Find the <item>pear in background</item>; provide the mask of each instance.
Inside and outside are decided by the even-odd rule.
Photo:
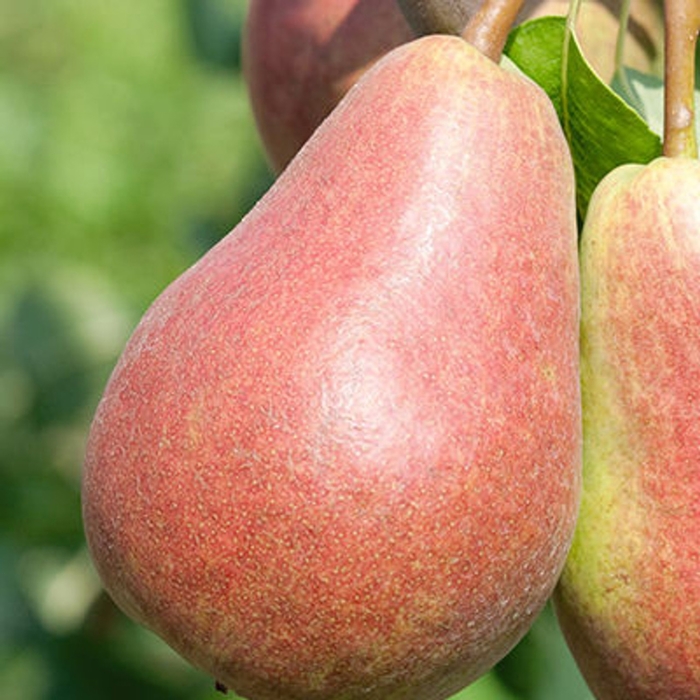
[[[249,5],[244,34],[242,58],[244,73],[256,122],[270,163],[275,172],[281,171],[350,88],[373,63],[391,49],[416,38],[400,11],[396,0],[252,0]]]

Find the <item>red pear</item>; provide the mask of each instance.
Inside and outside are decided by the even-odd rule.
[[[256,207],[234,230],[162,293],[138,324],[105,390],[89,434],[83,484],[84,521],[92,556],[110,594],[127,613],[162,636],[175,650],[242,696],[259,700],[445,699],[491,667],[522,637],[550,595],[570,546],[579,498],[581,436],[578,361],[578,273],[573,170],[569,152],[551,102],[535,84],[494,64],[460,38],[433,35],[404,45],[381,59],[335,109]]]
[[[243,40],[243,66],[254,115],[271,166],[277,172],[281,171],[308,139],[315,129],[365,71],[390,49],[416,38],[400,11],[396,0],[252,0],[249,5]]]

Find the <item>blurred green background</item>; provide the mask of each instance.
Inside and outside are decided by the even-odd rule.
[[[239,60],[242,23],[247,8],[244,0],[119,0],[0,0],[0,697],[4,700],[82,700],[95,699],[202,700],[219,697],[212,680],[187,665],[154,636],[127,620],[104,595],[89,562],[82,535],[79,489],[83,446],[90,419],[106,379],[132,327],[157,293],[234,226],[271,183],[249,108]],[[493,672],[458,697],[462,700],[586,700],[590,698],[558,633],[551,611],[547,609],[525,640]]]

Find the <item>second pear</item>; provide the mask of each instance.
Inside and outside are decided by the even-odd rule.
[[[646,166],[627,164],[604,178],[591,201],[581,241],[582,297],[582,391],[584,426],[584,494],[575,540],[555,597],[558,615],[566,637],[585,678],[599,700],[697,700],[700,696],[700,162],[686,158],[661,158]]]

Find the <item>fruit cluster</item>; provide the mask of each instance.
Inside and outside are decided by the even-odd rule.
[[[653,59],[639,27],[666,47],[664,154],[647,163],[620,165],[601,178],[582,216],[570,140],[551,98],[539,85],[500,59],[511,28],[528,18],[565,10],[551,2],[428,0],[251,0],[243,59],[254,111],[277,181],[244,220],[158,297],[135,329],[105,389],[90,431],[83,478],[83,514],[90,551],[106,588],[121,608],[226,687],[252,700],[441,700],[484,674],[520,640],[550,597],[581,672],[599,700],[696,700],[700,695],[700,178],[693,118],[695,46],[700,24],[698,0],[666,0],[663,21],[646,23],[657,3],[641,3],[631,24],[623,7],[618,25],[578,24],[584,52],[601,72],[615,73],[598,48],[628,36],[642,69]]]

